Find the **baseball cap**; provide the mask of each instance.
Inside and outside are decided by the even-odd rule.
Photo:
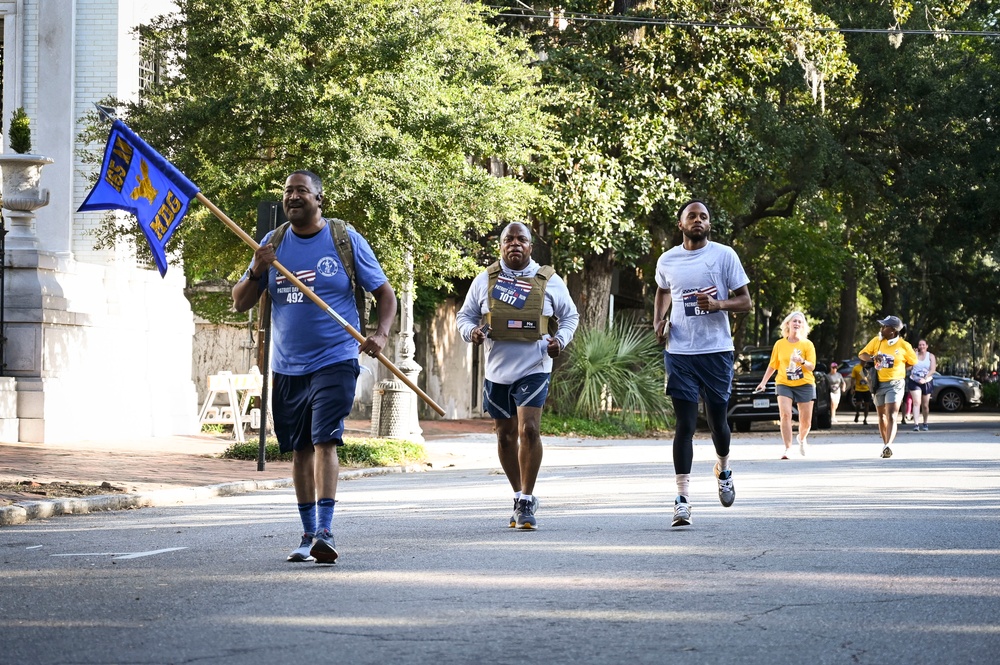
[[[890,327],[898,331],[903,328],[903,323],[898,317],[890,315],[883,319],[878,321],[882,325]]]

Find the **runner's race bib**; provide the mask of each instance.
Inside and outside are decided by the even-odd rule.
[[[491,294],[493,298],[517,309],[522,309],[530,292],[532,287],[531,283],[500,275]]]
[[[713,298],[717,297],[718,289],[714,286],[692,289],[685,290],[682,294],[685,316],[700,316],[710,314],[710,312],[702,310],[697,306],[697,299],[699,294],[705,294]]]

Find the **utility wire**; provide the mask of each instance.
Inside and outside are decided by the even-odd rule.
[[[571,21],[651,26],[694,27],[736,30],[779,32],[805,32],[857,34],[914,35],[985,37],[1000,37],[1000,32],[944,29],[864,28],[824,27],[779,27],[749,24],[724,23],[707,21],[689,21],[655,17],[645,17],[526,9],[509,13],[514,8],[507,6],[483,5],[491,9],[501,10],[496,16],[508,18],[527,18],[549,20],[553,18]]]

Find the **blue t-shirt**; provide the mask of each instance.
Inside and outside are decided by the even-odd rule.
[[[718,300],[728,299],[731,292],[750,282],[735,251],[729,247],[710,241],[705,246],[696,250],[687,250],[681,245],[676,246],[661,255],[657,263],[655,277],[658,287],[671,291],[670,330],[667,351],[672,354],[693,355],[734,350],[729,321],[729,312],[723,311],[709,313],[696,307],[698,293],[705,293]]]
[[[335,363],[358,358],[359,343],[346,330],[272,266],[268,272],[268,288],[272,303],[272,368],[275,372],[291,375],[304,375]],[[355,328],[359,329],[359,318],[349,278],[342,265],[329,228],[324,228],[312,237],[300,238],[289,227],[276,253],[277,260]],[[353,250],[356,281],[367,291],[373,291],[385,283],[387,279],[369,244],[360,234],[348,228]],[[265,244],[271,239],[269,233],[260,244]]]

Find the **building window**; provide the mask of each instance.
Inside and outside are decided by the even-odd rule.
[[[140,97],[148,90],[160,83],[164,68],[164,61],[162,53],[158,45],[155,33],[146,26],[139,29],[139,51],[140,55],[139,72],[139,91]]]

